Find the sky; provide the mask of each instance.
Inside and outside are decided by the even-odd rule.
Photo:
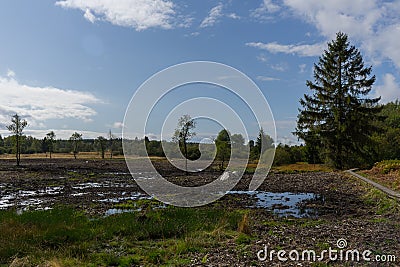
[[[372,65],[377,79],[370,96],[382,96],[381,104],[400,99],[400,1],[352,0],[288,0],[194,1],[172,0],[60,0],[56,1],[2,0],[0,6],[0,132],[5,137],[8,133],[5,127],[16,112],[29,122],[24,134],[42,138],[52,129],[59,138],[67,138],[75,131],[82,133],[84,138],[94,138],[100,135],[105,136],[110,129],[117,137],[122,131],[125,112],[132,96],[142,83],[156,73],[176,64],[193,61],[211,61],[228,65],[242,72],[254,81],[267,100],[274,116],[277,133],[277,142],[295,144],[299,141],[291,133],[295,128],[300,98],[310,90],[305,86],[306,80],[313,80],[313,65],[339,30],[348,34],[350,42],[360,50],[367,65]],[[172,107],[190,95],[184,92],[164,101]],[[211,90],[197,85],[189,89],[194,92]],[[150,130],[146,133],[156,139],[160,136],[158,132]],[[245,112],[237,105],[237,113]]]

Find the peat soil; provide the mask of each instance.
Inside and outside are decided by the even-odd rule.
[[[362,261],[331,260],[327,255],[318,263],[327,265],[348,266],[400,266],[400,213],[399,203],[394,202],[381,195],[371,200],[366,195],[371,192],[371,188],[363,182],[339,172],[312,172],[291,174],[271,172],[257,191],[279,193],[285,192],[298,193],[313,193],[318,197],[299,203],[301,209],[314,211],[306,218],[296,218],[289,215],[279,216],[270,209],[254,208],[255,198],[249,194],[229,194],[209,205],[229,209],[248,210],[248,216],[242,220],[246,230],[242,234],[247,238],[221,240],[221,246],[209,248],[203,253],[196,252],[191,255],[193,266],[308,266],[312,265],[310,261],[280,261],[275,253],[264,261],[258,259],[257,252],[268,247],[268,254],[272,250],[299,250],[314,250],[318,253],[325,249],[338,249],[336,240],[345,239],[347,243],[346,249],[368,250],[372,251],[372,262]],[[13,160],[0,160],[0,208],[20,210],[27,209],[45,209],[60,205],[68,205],[83,211],[91,216],[102,216],[116,204],[150,198],[137,185],[134,178],[151,179],[154,175],[153,170],[144,167],[140,159],[136,160],[137,166],[131,176],[124,160],[50,159],[24,159],[21,167],[16,167]],[[176,169],[165,161],[153,161],[154,165],[160,174],[172,182],[187,186],[195,186],[205,184],[217,179],[222,174],[211,169],[188,175]],[[233,190],[238,191],[246,191],[252,178],[252,174],[245,174]],[[394,255],[397,261],[384,263],[375,261],[375,255]]]

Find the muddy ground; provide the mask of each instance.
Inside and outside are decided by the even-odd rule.
[[[273,211],[285,208],[285,201],[279,206],[265,208],[255,205],[257,200],[254,195],[244,194],[228,194],[212,205],[221,206],[228,209],[246,209],[251,207],[248,222],[250,240],[239,244],[234,240],[226,241],[219,247],[210,249],[207,253],[193,254],[193,265],[226,266],[248,266],[252,265],[273,266],[310,266],[309,262],[279,261],[276,256],[272,261],[259,262],[257,252],[266,246],[270,249],[284,249],[288,251],[292,249],[314,249],[318,251],[331,247],[337,249],[336,241],[341,238],[346,239],[349,249],[370,250],[375,254],[396,255],[396,263],[359,262],[331,261],[325,258],[322,262],[329,265],[334,263],[339,266],[380,266],[384,265],[400,266],[400,215],[398,205],[386,199],[374,198],[372,202],[366,196],[370,190],[369,186],[340,172],[329,172],[288,174],[271,172],[257,191],[262,192],[280,193],[285,192],[314,194],[313,198],[296,204],[298,209],[305,211],[304,216],[293,216],[289,213],[283,215]],[[28,209],[45,209],[60,205],[69,205],[77,208],[92,216],[102,216],[114,208],[117,203],[149,198],[137,185],[128,170],[124,160],[46,159],[28,159],[23,161],[21,167],[16,168],[13,160],[0,160],[0,208],[21,211]],[[153,162],[161,174],[174,183],[191,186],[207,183],[218,178],[222,174],[211,169],[187,176],[181,171],[175,169],[164,161]],[[152,178],[151,170],[144,168],[139,159],[134,177]],[[252,174],[245,174],[234,190],[238,191],[247,190]],[[381,200],[395,205],[393,212],[382,210]]]

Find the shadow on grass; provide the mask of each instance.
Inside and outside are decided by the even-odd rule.
[[[18,215],[13,211],[0,211],[0,264],[9,264],[14,261],[14,266],[18,266],[17,261],[28,261],[30,265],[35,265],[51,264],[51,262],[60,262],[60,266],[129,266],[137,264],[154,265],[168,264],[183,265],[191,262],[185,255],[189,253],[200,252],[207,247],[217,246],[219,240],[237,236],[238,225],[244,215],[243,211],[227,211],[222,209],[206,207],[194,209],[170,207],[166,209],[153,210],[149,209],[145,211],[121,214],[107,217],[89,218],[82,213],[69,208],[65,207],[47,211],[31,211]]]

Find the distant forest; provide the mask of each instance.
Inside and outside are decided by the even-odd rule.
[[[366,166],[382,160],[391,159],[400,159],[400,102],[396,101],[384,105],[380,113],[382,120],[369,122],[372,124],[379,124],[381,131],[376,133],[372,136],[372,143],[366,149],[370,151],[370,158],[365,163]],[[290,146],[283,144],[277,144],[274,162],[275,165],[289,164],[298,162],[319,163],[324,163],[323,155],[314,147],[303,145]],[[98,139],[83,139],[79,141],[79,152],[98,152],[100,156],[102,150],[109,152],[111,149],[114,155],[123,155],[122,138]],[[165,156],[162,148],[161,141],[155,140],[149,140],[146,136],[145,140],[141,139],[130,140],[132,143],[132,149],[131,153],[139,156],[146,156],[142,143],[146,143],[147,152],[149,156],[157,156],[161,157]],[[49,143],[45,136],[41,139],[35,138],[31,136],[21,136],[21,153],[25,154],[44,153],[50,152],[50,148]],[[229,142],[229,146],[239,150],[244,146],[249,146],[250,152],[250,160],[256,161],[260,155],[260,146],[257,141],[250,140],[247,144],[233,140]],[[72,153],[74,143],[70,140],[55,139],[52,144],[52,153]],[[12,135],[4,138],[0,136],[0,154],[11,154],[15,153],[15,147]],[[200,157],[199,143],[188,142],[188,158],[193,160]],[[208,157],[213,156],[211,152],[204,152],[209,153]]]

